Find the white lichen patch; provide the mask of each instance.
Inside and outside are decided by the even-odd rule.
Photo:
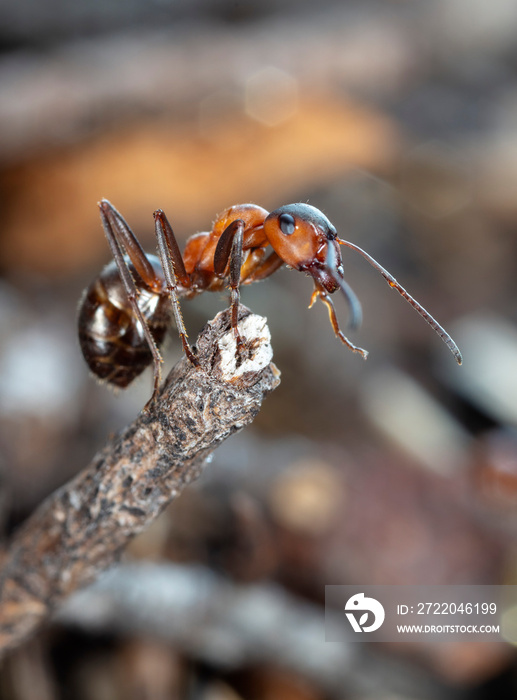
[[[219,340],[219,347],[221,354],[220,370],[223,379],[228,381],[249,372],[259,372],[271,362],[273,355],[270,332],[265,318],[253,314],[240,321],[238,326],[241,337],[245,340],[246,346],[242,356],[238,358],[236,340],[232,329]],[[239,365],[238,359],[242,359]]]
[[[81,496],[77,491],[73,490],[71,490],[68,495],[70,505],[76,510],[79,510],[82,504],[82,501]]]

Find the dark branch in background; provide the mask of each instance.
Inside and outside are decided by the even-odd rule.
[[[457,694],[440,685],[431,672],[400,659],[375,654],[374,645],[360,644],[350,640],[350,634],[330,608],[325,613],[322,607],[296,597],[278,585],[268,582],[243,586],[219,576],[205,567],[144,562],[116,566],[93,585],[71,597],[56,616],[59,623],[93,633],[118,633],[129,637],[140,636],[166,640],[187,656],[228,672],[252,666],[284,668],[315,683],[333,697],[400,697],[426,700],[431,698],[450,699]],[[325,625],[335,641],[331,643],[325,642]]]
[[[404,42],[404,30],[393,32],[392,25],[383,35],[383,50],[373,51],[368,37],[378,21],[366,15],[349,23],[350,8],[338,2],[333,23],[314,21],[314,17],[297,12],[296,17],[289,13],[289,25],[293,34],[283,31],[276,12],[267,32],[261,23],[240,24],[238,37],[232,25],[194,23],[191,29],[160,23],[159,30],[153,20],[149,29],[139,25],[139,32],[113,38],[102,25],[101,34],[81,43],[81,51],[73,50],[73,42],[50,46],[44,56],[30,51],[20,52],[16,61],[8,52],[0,57],[0,158],[17,158],[32,148],[62,146],[64,132],[70,142],[96,134],[100,124],[127,123],[150,115],[191,114],[191,106],[202,102],[208,95],[230,90],[234,93],[237,85],[244,85],[241,61],[245,58],[248,78],[264,69],[264,56],[300,83],[336,87],[361,85],[365,89],[374,90],[381,86],[388,91],[405,74],[421,62],[423,58],[410,42]],[[297,36],[311,29],[311,51],[305,54],[298,51]],[[367,72],[352,60],[358,50],[369,53],[369,67]],[[27,10],[9,2],[10,11],[21,13],[20,28],[27,28]],[[205,126],[218,119],[207,110],[203,120]],[[171,71],[169,66],[189,64],[189,71]],[[97,14],[92,3],[81,2],[82,9]],[[53,91],[37,89],[52,80]],[[128,19],[127,3],[123,3],[124,22]],[[289,59],[295,51],[297,56],[296,63]],[[136,70],[144,79],[134,80]],[[3,13],[0,34],[6,23]],[[54,129],[57,118],[62,128]],[[114,84],[113,73],[121,78]],[[149,2],[141,7],[153,8]],[[16,93],[10,87],[16,83]]]
[[[92,581],[116,560],[130,539],[143,530],[184,487],[198,477],[209,456],[220,442],[252,421],[260,408],[263,398],[279,384],[279,372],[271,362],[272,353],[266,320],[241,307],[239,327],[247,342],[247,353],[238,364],[235,358],[235,342],[227,312],[221,313],[202,330],[197,343],[201,367],[195,368],[185,359],[181,360],[169,374],[156,404],[110,441],[85,469],[46,500],[15,535],[6,554],[0,576],[0,651],[10,648],[23,640],[72,592]]]

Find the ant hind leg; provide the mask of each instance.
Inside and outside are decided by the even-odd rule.
[[[147,277],[146,281],[153,282],[154,274],[153,270],[134,235],[131,230],[117,210],[106,200],[102,200],[99,205],[102,224],[122,281],[128,299],[136,318],[141,325],[152,355],[154,374],[153,394],[143,410],[148,411],[150,406],[158,397],[161,381],[161,364],[163,360],[148,324],[137,303],[138,293],[135,283],[124,257],[124,250],[128,254],[140,277]]]

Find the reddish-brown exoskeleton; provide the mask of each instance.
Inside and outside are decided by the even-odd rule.
[[[85,291],[79,310],[79,339],[84,356],[93,374],[115,386],[125,388],[150,364],[154,364],[154,388],[152,401],[157,395],[160,384],[160,346],[164,339],[173,312],[184,350],[189,360],[196,366],[198,361],[188,342],[179,304],[179,298],[194,296],[204,291],[221,291],[228,283],[231,291],[231,322],[239,353],[246,345],[238,330],[239,287],[267,278],[284,264],[312,276],[314,284],[310,307],[319,298],[327,306],[331,324],[336,335],[348,348],[366,358],[367,351],[354,345],[341,331],[330,295],[340,288],[350,305],[350,327],[357,327],[361,320],[361,305],[344,279],[340,244],[358,252],[384,276],[390,286],[398,291],[442,338],[460,365],[462,360],[460,351],[450,336],[435,320],[395,279],[366,252],[354,244],[338,238],[335,228],[323,213],[311,205],[300,203],[283,206],[270,213],[254,204],[235,205],[225,210],[216,218],[211,231],[193,235],[188,239],[183,257],[171,227],[162,209],[154,213],[159,258],[145,253],[124,218],[106,199],[99,203],[102,222],[114,259]]]

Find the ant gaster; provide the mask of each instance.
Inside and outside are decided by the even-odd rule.
[[[353,344],[341,331],[330,295],[340,289],[350,305],[350,328],[357,328],[361,321],[361,305],[344,278],[340,245],[355,250],[380,272],[392,288],[397,290],[440,336],[461,365],[461,352],[450,336],[420,304],[398,283],[396,279],[360,247],[337,237],[336,229],[323,213],[313,206],[303,203],[285,205],[270,213],[257,205],[245,204],[229,207],[217,217],[210,232],[197,233],[189,238],[182,256],[172,228],[162,210],[157,210],[154,215],[159,257],[145,253],[124,217],[104,198],[99,204],[102,223],[114,258],[84,293],[79,312],[79,336],[82,352],[92,372],[101,379],[117,387],[126,388],[152,361],[154,368],[154,389],[151,401],[156,398],[160,384],[161,345],[170,322],[171,305],[185,354],[194,366],[198,361],[188,342],[179,304],[179,298],[190,298],[204,291],[220,291],[229,283],[231,294],[231,322],[239,354],[246,345],[238,330],[239,287],[267,278],[284,264],[312,276],[314,285],[310,306],[319,298],[327,307],[333,332],[346,346],[366,359],[367,351]]]

